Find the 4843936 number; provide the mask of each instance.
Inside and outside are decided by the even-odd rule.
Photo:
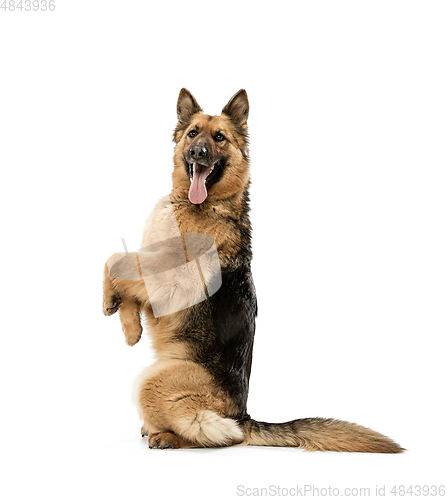
[[[0,6],[0,9],[11,12],[16,11],[55,11],[55,0],[19,0],[18,2],[15,0],[4,0]]]
[[[396,485],[391,489],[390,493],[395,496],[399,496],[403,497],[414,496],[416,497],[421,496],[445,496],[445,485],[438,485],[440,486],[432,485],[414,485],[410,486],[400,485]]]

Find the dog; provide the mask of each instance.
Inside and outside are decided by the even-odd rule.
[[[144,313],[157,357],[156,363],[140,375],[135,386],[135,399],[143,424],[141,434],[148,437],[149,448],[192,448],[240,445],[295,447],[310,451],[397,453],[404,450],[397,443],[379,433],[358,425],[333,419],[306,418],[278,424],[258,422],[247,414],[247,405],[257,304],[251,269],[252,250],[249,211],[249,158],[247,122],[249,110],[248,94],[242,89],[233,96],[217,117],[205,114],[191,93],[182,88],[177,101],[178,122],[173,135],[175,145],[172,193],[160,201],[145,224],[142,249],[138,252],[115,254],[107,261],[104,272],[103,313],[108,316],[118,311],[127,343],[134,346],[142,335],[141,317]]]

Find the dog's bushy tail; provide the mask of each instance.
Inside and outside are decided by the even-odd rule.
[[[371,453],[399,453],[405,450],[392,440],[381,434],[359,425],[333,419],[313,418],[306,418],[278,424],[260,422],[250,419],[240,423],[244,434],[244,443],[249,445],[260,446],[293,447],[304,449],[308,451],[366,452]]]

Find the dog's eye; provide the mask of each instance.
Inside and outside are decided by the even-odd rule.
[[[197,134],[197,130],[191,130],[188,134],[189,137],[194,138]]]
[[[221,134],[219,133],[214,136],[215,141],[220,142],[224,140],[226,138]]]

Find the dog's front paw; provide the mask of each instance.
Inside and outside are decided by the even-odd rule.
[[[143,330],[140,323],[135,322],[133,323],[125,323],[127,324],[122,323],[122,328],[125,335],[126,342],[129,346],[133,346],[140,340]]]
[[[106,316],[110,316],[117,312],[118,310],[121,306],[121,299],[119,295],[120,294],[113,294],[115,295],[104,296],[103,303],[103,314]]]
[[[138,307],[139,307],[136,303],[128,299],[124,299],[122,303],[122,307],[120,307],[119,312],[122,327],[125,337],[126,341],[129,346],[133,346],[140,340],[142,333],[143,329],[141,325],[141,321],[140,314]]]

